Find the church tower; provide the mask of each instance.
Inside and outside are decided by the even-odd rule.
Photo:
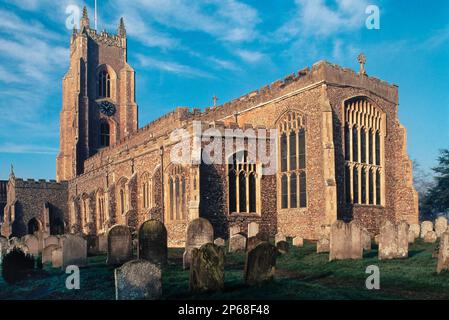
[[[119,22],[117,35],[111,35],[104,31],[100,33],[91,28],[86,7],[84,7],[79,30],[75,28],[71,37],[70,54],[70,67],[63,79],[63,89],[62,110],[60,116],[60,149],[57,159],[57,181],[69,180],[84,172],[84,161],[95,154],[100,150],[115,144],[121,139],[136,131],[138,127],[138,109],[135,99],[135,71],[127,62],[127,45],[126,30],[123,18]]]

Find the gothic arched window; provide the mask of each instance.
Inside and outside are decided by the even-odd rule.
[[[102,70],[99,74],[98,93],[98,97],[103,98],[110,98],[111,96],[111,79],[109,74],[106,70]]]
[[[249,161],[247,151],[240,151],[231,156],[229,160],[228,171],[228,181],[229,189],[228,187],[229,201],[229,213],[233,213],[237,212],[242,213],[255,213],[259,211],[258,206],[258,180],[257,167],[256,163]]]
[[[280,203],[282,209],[291,208],[303,208],[307,207],[306,174],[306,136],[304,120],[297,112],[289,112],[281,119],[278,125],[280,136],[279,144],[281,160],[280,172],[278,176],[280,189]]]
[[[97,193],[96,211],[97,217],[97,230],[99,231],[103,231],[104,227],[105,219],[105,199],[104,192],[100,189]]]
[[[344,134],[346,166],[347,170],[345,176],[345,185],[346,201],[353,204],[372,205],[383,205],[382,195],[385,190],[382,190],[383,168],[382,154],[383,138],[382,129],[383,131],[384,114],[366,98],[359,97],[350,100],[345,103],[345,117]]]
[[[179,165],[171,165],[168,170],[168,177],[166,181],[168,185],[166,189],[169,195],[168,212],[166,210],[166,216],[168,220],[173,221],[181,221],[187,219],[187,182],[186,173],[183,168]]]
[[[110,128],[109,124],[105,121],[101,121],[100,128],[100,146],[103,147],[108,147],[110,144]]]

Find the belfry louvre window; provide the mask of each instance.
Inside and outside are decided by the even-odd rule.
[[[229,186],[228,190],[229,198],[229,213],[257,213],[259,201],[258,202],[259,183],[256,163],[249,161],[247,151],[242,151],[236,153],[230,157],[228,167],[228,178]]]
[[[110,98],[111,96],[111,79],[109,73],[105,70],[104,70],[99,73],[98,92],[98,97],[103,98]]]
[[[345,154],[345,191],[347,203],[366,205],[383,205],[383,187],[384,172],[383,161],[384,113],[367,99],[362,97],[349,100],[345,104],[345,124],[344,128]]]
[[[185,220],[187,219],[187,192],[186,188],[187,184],[186,178],[183,170],[181,166],[176,165],[171,167],[169,171],[168,184],[168,194],[169,196],[168,213],[167,217],[170,221]]]
[[[280,187],[280,200],[281,208],[303,208],[307,207],[306,172],[306,135],[304,119],[296,112],[288,112],[281,120],[278,125],[279,135],[280,172],[278,176],[278,184]]]

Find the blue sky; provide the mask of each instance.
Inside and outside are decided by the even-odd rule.
[[[112,0],[98,0],[99,23],[97,29],[115,32],[120,15],[124,16],[128,34],[128,61],[137,71],[137,100],[140,110],[140,126],[178,106],[198,107],[203,108],[212,104],[212,96],[217,95],[221,104],[323,59],[358,70],[357,55],[362,51],[367,55],[367,73],[398,85],[400,96],[399,114],[401,123],[408,129],[408,151],[412,159],[417,159],[423,167],[428,169],[435,165],[439,148],[449,148],[449,1],[347,0],[202,0],[136,0],[132,1]],[[68,67],[68,49],[71,31],[66,26],[68,5],[88,6],[92,25],[94,0],[0,0],[0,179],[7,179],[10,163],[14,164],[16,176],[27,178],[55,178],[55,161],[59,140],[59,114],[61,107],[61,80]],[[380,7],[380,30],[368,30],[365,26],[366,8],[370,3]]]

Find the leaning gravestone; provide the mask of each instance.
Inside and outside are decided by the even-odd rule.
[[[421,232],[420,237],[423,238],[426,236],[427,232],[432,231],[433,231],[433,223],[430,221],[423,221],[421,224]]]
[[[107,238],[108,238],[107,264],[112,265],[117,265],[122,264],[132,259],[132,240],[131,233],[129,227],[122,225],[114,225],[108,232]]]
[[[349,223],[339,220],[332,224],[331,228],[330,241],[330,246],[329,261],[337,260],[356,259],[362,259],[363,255],[362,233],[360,228],[353,220]]]
[[[256,236],[259,232],[259,224],[255,222],[252,222],[248,224],[248,238]]]
[[[379,260],[385,260],[403,258],[408,258],[409,232],[409,227],[406,221],[402,221],[396,224],[388,220],[385,220],[380,229],[379,245],[378,256]]]
[[[39,255],[39,239],[34,235],[27,235],[23,237],[21,242],[26,246],[27,246],[30,254],[36,257],[37,256]]]
[[[437,218],[435,222],[435,231],[438,238],[441,237],[442,234],[447,231],[448,227],[448,221],[446,217],[443,217],[441,216]]]
[[[424,237],[424,242],[427,243],[435,243],[437,240],[437,236],[435,231],[428,231]]]
[[[50,244],[43,249],[42,256],[42,264],[52,262],[52,255],[53,251],[61,247],[55,244]]]
[[[186,238],[185,250],[183,256],[183,266],[184,270],[188,269],[190,265],[191,257],[191,251],[195,248],[199,248],[203,245],[207,243],[213,243],[214,239],[214,233],[213,228],[210,222],[203,218],[198,218],[192,221],[191,221],[187,229]]]
[[[146,260],[133,260],[123,264],[120,268],[116,268],[114,273],[115,277],[116,300],[155,300],[160,298],[162,294],[161,271],[160,267]]]
[[[263,242],[258,245],[252,250],[247,253],[245,265],[245,282],[250,285],[253,285],[268,281],[273,279],[275,274],[275,270],[277,254],[277,248],[271,244],[267,242]]]
[[[242,234],[236,234],[229,239],[228,252],[232,253],[233,252],[244,251],[246,250],[247,242],[247,238]]]
[[[167,265],[167,232],[165,227],[163,223],[157,220],[148,220],[141,225],[139,229],[138,236],[138,259],[145,260],[149,261],[154,264],[161,267]]]
[[[442,271],[449,270],[449,232],[446,232],[441,235],[440,242],[438,257],[437,269],[437,273],[441,273]]]
[[[70,265],[75,265],[79,267],[87,265],[87,241],[82,237],[76,235],[68,234],[62,237],[62,268],[66,269],[65,268]]]
[[[222,290],[224,286],[224,267],[225,255],[224,248],[215,245],[211,243],[207,243],[199,249],[195,248],[192,251],[192,259],[190,269],[189,287],[192,292],[201,292]]]

